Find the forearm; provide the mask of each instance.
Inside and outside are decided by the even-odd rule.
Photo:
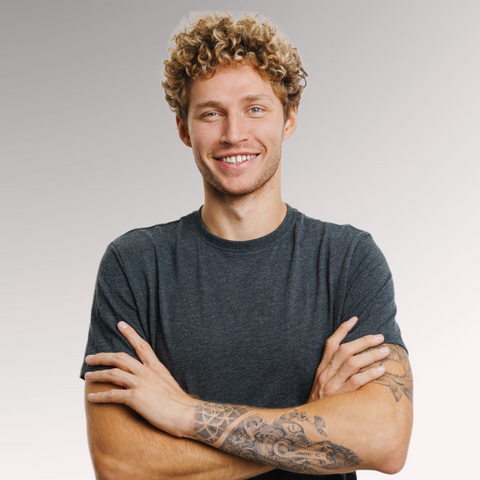
[[[174,437],[154,427],[134,411],[124,405],[108,404],[96,405],[86,400],[87,426],[90,450],[97,480],[118,480],[134,478],[140,480],[181,478],[190,480],[239,479],[247,479],[268,471],[271,467],[227,453],[191,439]],[[110,384],[92,384],[86,383],[86,393],[109,390],[115,387]]]
[[[342,473],[362,469],[371,469],[393,474],[401,469],[406,457],[411,428],[411,402],[405,397],[396,402],[390,392],[378,385],[368,385],[359,391],[335,396],[293,409],[275,410],[265,410],[243,407],[217,405],[199,402],[195,408],[195,423],[193,437],[224,451],[279,468],[301,473],[320,474]]]
[[[304,473],[323,474],[342,473],[359,469],[372,469],[387,473],[395,473],[402,468],[406,458],[412,423],[412,377],[406,352],[396,345],[390,345],[390,355],[380,362],[386,370],[383,376],[365,385],[356,391],[332,396],[315,401],[297,409],[265,410],[248,407],[204,403],[186,394],[154,354],[149,344],[143,340],[128,326],[120,326],[140,358],[140,362],[123,353],[102,353],[86,358],[88,364],[118,367],[85,374],[88,385],[110,382],[125,388],[87,395],[89,402],[96,404],[123,404],[131,407],[155,427],[182,439],[186,437],[247,459],[264,463],[272,467]],[[101,446],[94,445],[94,452],[102,452],[96,458],[108,458],[108,461],[98,463],[106,466],[128,463],[128,449],[112,457],[118,461],[112,463],[110,451],[105,457],[105,445],[110,441],[132,442],[132,424],[118,434],[114,428],[106,442],[102,433],[103,427],[110,427],[105,415],[96,409],[90,411],[92,431],[89,435],[90,439],[102,438]],[[153,449],[139,450],[140,460],[134,464],[165,465],[164,457],[174,456],[173,466],[182,468],[183,456],[175,458],[179,444],[172,448],[163,441]],[[213,458],[213,467],[207,454],[207,467],[203,462],[191,473],[189,464],[183,477],[198,478],[225,478],[227,474],[220,472],[216,465],[224,461]],[[238,471],[237,464],[230,464],[226,459],[219,469],[233,467],[234,472]],[[251,475],[228,475],[229,478],[247,478],[263,472],[256,471]],[[161,478],[176,478],[169,469]],[[96,425],[95,417],[103,419],[103,424]],[[195,451],[202,462],[203,451]],[[113,386],[103,383],[103,389],[107,390]],[[149,469],[145,478],[151,478]],[[119,474],[110,478],[121,479]],[[200,446],[188,444],[194,449]],[[141,437],[146,445],[149,441]]]

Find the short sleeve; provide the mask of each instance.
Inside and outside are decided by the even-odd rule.
[[[392,274],[384,256],[369,233],[363,232],[352,243],[344,265],[339,291],[341,310],[337,316],[339,320],[338,324],[356,315],[359,320],[352,331],[346,336],[345,343],[369,334],[382,334],[385,338],[385,343],[398,344],[405,348],[399,327],[396,321],[397,308],[396,307]]]
[[[85,356],[102,352],[125,352],[134,358],[139,359],[132,347],[119,331],[117,327],[118,322],[123,320],[135,329],[140,336],[147,340],[147,336],[139,316],[134,296],[122,263],[120,254],[112,243],[107,249],[101,261],[97,277]],[[80,375],[83,379],[86,372],[110,368],[103,366],[91,366],[83,362]]]

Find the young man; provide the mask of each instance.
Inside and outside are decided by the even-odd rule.
[[[189,478],[193,479],[298,478],[354,478],[356,469],[373,469],[387,473],[397,473],[405,462],[412,424],[412,376],[395,316],[392,281],[386,262],[369,235],[350,226],[337,226],[308,218],[282,202],[280,185],[282,143],[294,133],[304,73],[298,54],[270,23],[246,16],[237,22],[227,15],[204,17],[175,37],[176,44],[165,66],[165,97],[176,114],[180,139],[191,149],[204,181],[205,202],[201,210],[172,223],[133,231],[114,241],[106,251],[99,270],[86,358],[82,371],[86,382],[88,434],[97,479]]]

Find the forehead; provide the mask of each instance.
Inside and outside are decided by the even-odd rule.
[[[197,78],[190,87],[190,107],[194,108],[201,104],[208,102],[213,102],[227,104],[238,102],[247,97],[256,98],[260,98],[270,102],[280,102],[273,90],[271,83],[263,79],[255,68],[250,65],[240,65],[236,65],[221,68],[210,78],[201,77]]]

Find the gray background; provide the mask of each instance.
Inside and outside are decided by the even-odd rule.
[[[0,475],[4,478],[93,479],[86,440],[83,404],[83,382],[78,377],[86,340],[96,269],[107,243],[132,228],[174,220],[198,208],[203,200],[201,179],[188,149],[177,139],[174,118],[167,108],[160,83],[167,42],[180,23],[194,12],[223,9],[239,12],[239,1],[190,1],[165,3],[158,1],[43,1],[1,0],[0,21],[1,78],[0,103],[2,232],[1,236],[2,406]],[[470,477],[478,455],[478,394],[476,344],[479,332],[478,190],[480,143],[480,1],[241,1],[242,11],[265,13],[299,50],[310,79],[300,107],[298,131],[284,147],[283,199],[308,215],[337,223],[349,223],[371,232],[386,255],[394,275],[399,309],[398,318],[414,364],[416,405],[414,430],[408,462],[398,479]],[[372,480],[381,474],[363,471],[359,478]]]

